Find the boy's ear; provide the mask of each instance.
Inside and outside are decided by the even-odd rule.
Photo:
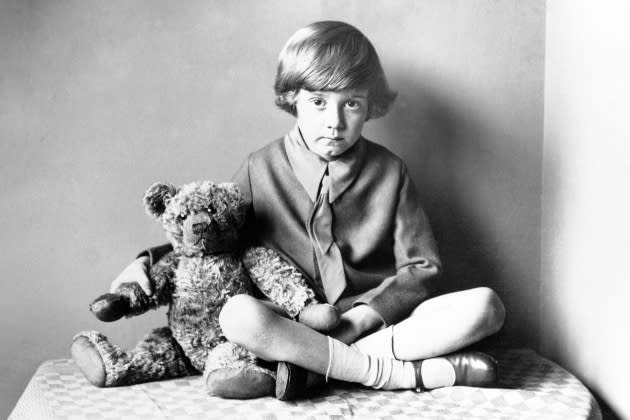
[[[148,214],[157,219],[163,214],[166,208],[166,201],[174,196],[177,192],[175,187],[172,184],[158,183],[151,185],[145,194],[144,199],[145,208]]]

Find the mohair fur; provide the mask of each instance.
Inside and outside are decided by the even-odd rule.
[[[168,184],[153,184],[144,196],[147,212],[160,221],[174,249],[151,267],[150,277],[153,283],[153,296],[147,296],[137,283],[122,284],[116,291],[116,297],[121,295],[130,301],[126,316],[135,316],[163,305],[169,305],[168,326],[154,330],[131,351],[125,351],[112,344],[100,333],[93,331],[79,333],[75,338],[85,337],[102,357],[106,377],[105,386],[120,386],[205,372],[206,377],[216,369],[228,368],[261,373],[275,377],[270,365],[243,348],[227,341],[219,326],[219,313],[229,298],[238,294],[251,294],[253,286],[242,261],[243,255],[250,274],[263,293],[271,300],[286,310],[291,317],[296,317],[305,305],[315,302],[315,296],[300,272],[273,251],[258,247],[240,253],[239,234],[245,219],[245,208],[241,194],[236,185],[231,183],[217,184],[207,181],[185,185],[178,189]]]
[[[104,335],[95,331],[88,331],[77,334],[74,338],[85,337],[95,346],[103,361],[106,373],[105,387],[150,381],[191,375],[199,372],[190,363],[184,352],[172,335],[171,330],[167,327],[153,329],[133,350],[126,351],[110,343]]]
[[[312,303],[317,303],[315,293],[307,284],[303,275],[295,266],[287,264],[285,260],[273,250],[263,247],[249,247],[243,254],[243,262],[250,277],[261,291],[284,309],[291,318],[297,317],[304,307]]]

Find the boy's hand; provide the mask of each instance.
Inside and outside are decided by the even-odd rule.
[[[313,303],[304,307],[297,317],[298,321],[317,331],[324,332],[331,331],[339,325],[341,316],[338,309],[334,306],[329,304]]]
[[[341,315],[341,320],[339,325],[331,335],[335,338],[347,344],[353,343],[360,337],[370,332],[376,331],[384,326],[383,320],[375,310],[368,305],[363,304],[354,307]]]
[[[149,259],[146,255],[135,260],[122,271],[111,284],[110,289],[110,293],[114,293],[119,286],[124,283],[137,283],[143,290],[147,296],[151,296],[153,292],[152,289],[152,285],[148,275],[148,269]]]

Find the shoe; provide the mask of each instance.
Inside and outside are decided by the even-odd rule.
[[[498,364],[496,360],[486,353],[475,351],[454,353],[444,356],[438,357],[448,361],[453,366],[455,373],[455,381],[453,386],[489,387],[497,383],[498,377]],[[422,391],[426,390],[422,377],[421,372],[422,361],[415,361],[414,365],[416,376],[417,390]]]
[[[305,394],[307,387],[307,380],[308,374],[307,370],[288,362],[278,362],[276,373],[276,380],[275,397],[280,400],[285,401],[293,400]]]

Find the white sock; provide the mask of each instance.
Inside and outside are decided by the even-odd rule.
[[[405,362],[390,358],[371,356],[361,352],[358,348],[347,345],[339,341],[329,337],[329,363],[326,376],[344,381],[360,383],[373,388],[389,390],[396,389],[412,389],[416,387],[415,372],[412,362]]]
[[[387,359],[397,359],[394,348],[394,325],[391,326],[371,334],[354,343],[352,347],[369,356],[384,359],[385,363],[372,362],[373,380],[369,383],[376,383],[375,388],[390,389],[404,389],[415,388],[415,372],[412,363],[403,362],[403,369],[388,365]],[[455,370],[449,361],[439,357],[424,360],[421,369],[423,384],[426,389],[432,389],[454,385],[456,378]],[[389,376],[391,379],[382,384]],[[414,385],[409,386],[410,382]]]
[[[375,356],[388,358],[397,359],[394,353],[394,327],[393,325],[373,333],[357,341],[353,345],[363,353]]]

